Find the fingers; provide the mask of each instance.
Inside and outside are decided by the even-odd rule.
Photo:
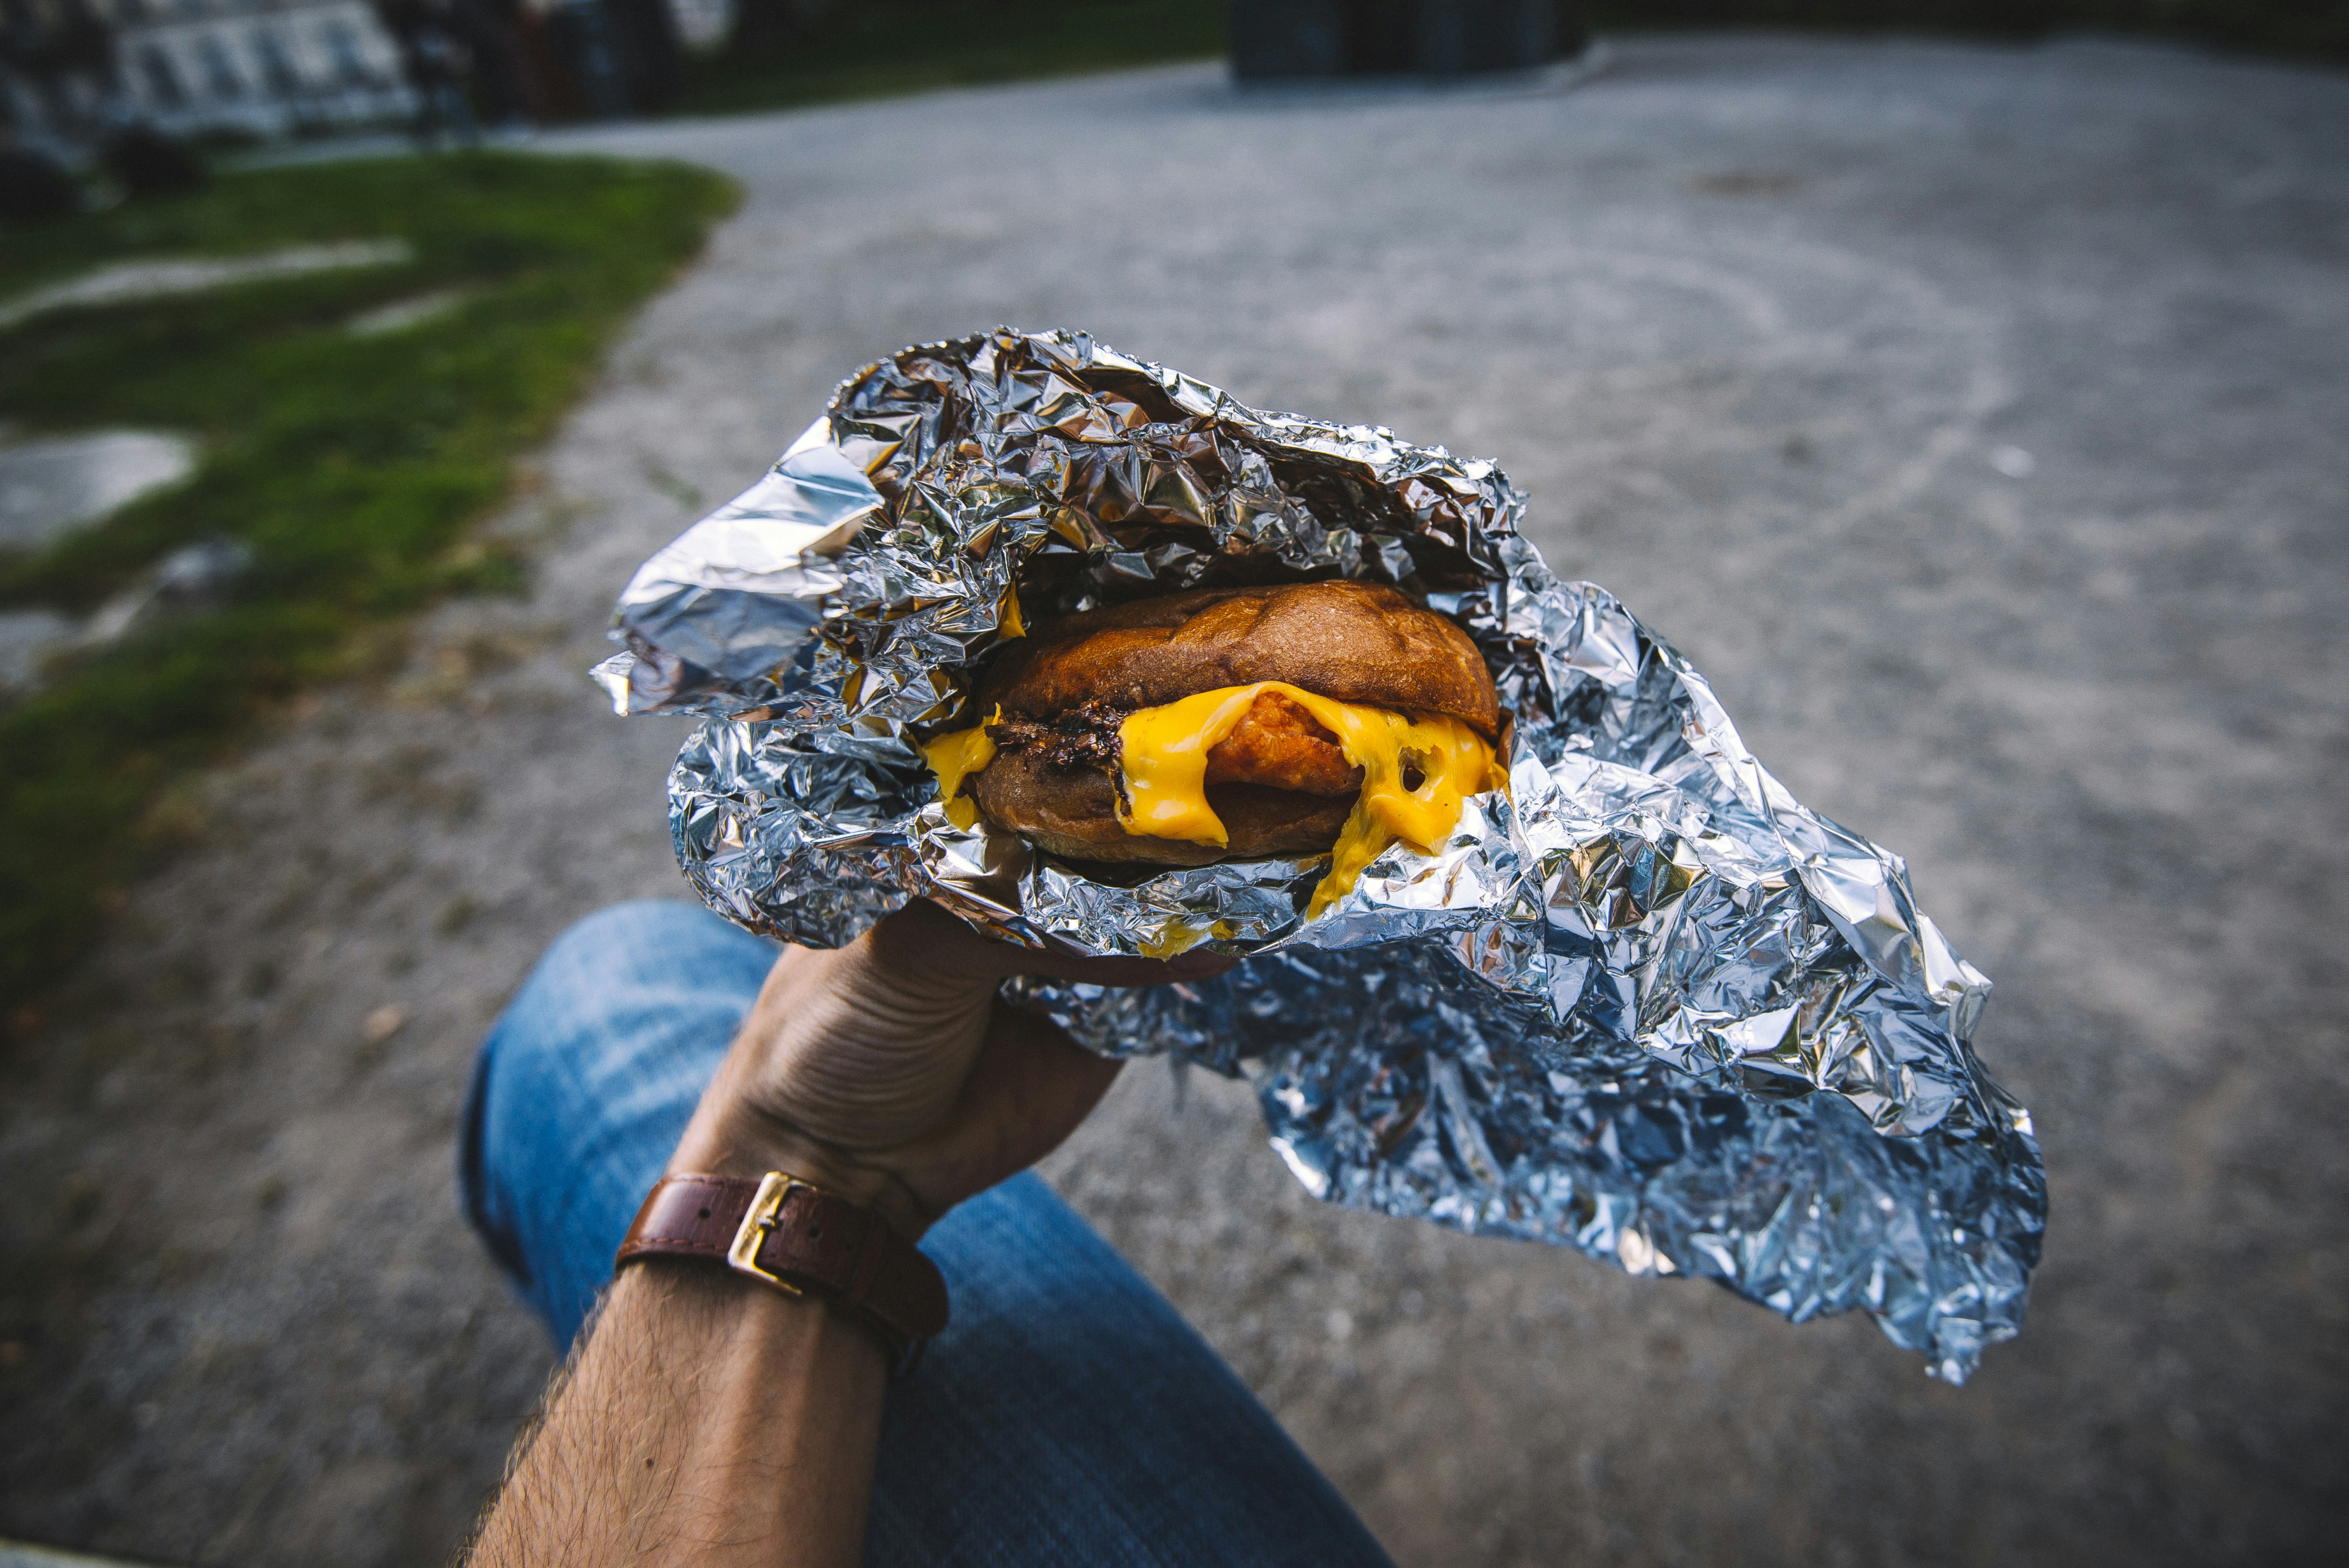
[[[1014,949],[1019,957],[1018,973],[1114,987],[1135,987],[1202,980],[1222,974],[1236,966],[1238,959],[1210,952],[1187,953],[1168,960],[1118,956],[1088,956],[1034,953],[1029,950]]]
[[[989,991],[1009,972],[1005,965],[1005,944],[990,940],[934,902],[916,899],[881,921],[862,940],[874,962],[894,980],[914,984],[924,989],[937,985],[958,989],[974,987]]]
[[[1123,1065],[1083,1050],[1047,1021],[998,1003],[990,1020],[987,1038],[949,1116],[916,1150],[907,1150],[900,1166],[901,1179],[933,1214],[1029,1167],[1059,1146],[1095,1107]]]
[[[958,917],[929,900],[915,900],[874,926],[868,938],[873,959],[895,980],[960,988],[992,987],[1005,978],[1025,975],[1117,987],[1133,987],[1206,979],[1226,973],[1239,961],[1228,955],[1198,949],[1164,960],[1121,956],[1094,956],[1030,948],[986,937]]]

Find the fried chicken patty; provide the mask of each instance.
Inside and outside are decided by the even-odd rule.
[[[1359,790],[1363,773],[1347,762],[1336,738],[1302,707],[1278,692],[1261,692],[1226,738],[1207,753],[1206,785],[1252,784],[1321,797],[1342,797]],[[1129,711],[1091,701],[1049,723],[1008,717],[988,726],[999,748],[1034,754],[1037,760],[1060,769],[1092,769],[1114,774],[1120,757],[1119,729]]]
[[[1258,784],[1317,796],[1334,797],[1355,793],[1362,784],[1362,770],[1348,763],[1337,740],[1308,710],[1279,692],[1258,693],[1250,708],[1226,738],[1207,753],[1206,784]]]

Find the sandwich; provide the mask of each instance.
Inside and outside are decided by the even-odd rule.
[[[975,695],[983,723],[936,737],[925,747],[947,818],[967,830],[982,819],[1065,861],[1122,866],[1194,867],[1221,861],[1333,856],[1309,913],[1315,915],[1350,888],[1363,868],[1398,840],[1429,851],[1451,835],[1466,797],[1506,786],[1495,749],[1502,720],[1493,679],[1475,645],[1456,624],[1389,587],[1338,581],[1270,587],[1201,590],[1081,613],[1038,628],[1007,646],[982,674]]]

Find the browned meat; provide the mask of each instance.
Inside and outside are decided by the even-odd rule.
[[[1253,784],[1324,797],[1350,796],[1360,789],[1363,774],[1347,762],[1336,740],[1306,709],[1277,692],[1261,693],[1237,727],[1207,755],[1206,784]]]
[[[1361,787],[1361,772],[1347,763],[1335,739],[1303,707],[1277,693],[1263,693],[1229,735],[1208,753],[1206,782],[1209,785],[1248,784],[1330,798],[1352,795]],[[1120,757],[1119,729],[1128,711],[1096,700],[1047,721],[1005,717],[989,727],[999,749],[1022,754],[1030,763],[1061,770],[1082,769],[1114,774]]]
[[[1113,774],[1121,756],[1119,729],[1128,711],[1092,700],[1046,722],[1009,717],[989,725],[989,733],[1000,750],[1031,754],[1035,761],[1059,769],[1091,769]]]

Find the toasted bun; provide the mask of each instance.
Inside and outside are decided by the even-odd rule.
[[[1330,798],[1245,784],[1209,787],[1206,799],[1226,826],[1229,843],[1224,848],[1128,833],[1115,816],[1114,785],[1106,774],[1092,769],[1056,769],[1030,753],[1005,752],[974,778],[971,786],[980,809],[990,820],[1016,831],[1048,852],[1070,860],[1195,867],[1226,859],[1262,859],[1320,854],[1330,849],[1354,805],[1353,796]]]
[[[1206,590],[1068,616],[1010,645],[981,680],[978,708],[1047,722],[1094,701],[1126,709],[1161,706],[1206,690],[1278,680],[1340,701],[1459,719],[1493,739],[1500,713],[1492,678],[1475,645],[1456,625],[1384,586],[1335,582],[1263,588]],[[1113,783],[1096,769],[1056,767],[1031,751],[1007,749],[973,779],[971,788],[985,816],[1058,856],[1081,861],[1192,866],[1225,860],[1312,855],[1329,851],[1353,807],[1354,795],[1329,796],[1250,784],[1210,785],[1206,797],[1229,834],[1224,848],[1128,833],[1116,818]]]
[[[1280,680],[1337,700],[1416,714],[1450,716],[1495,739],[1501,717],[1493,680],[1475,644],[1455,624],[1388,587],[1341,581],[1259,588],[1203,590],[1071,615],[1015,643],[999,656],[979,686],[979,708],[1047,720],[1094,699],[1133,708],[1157,707],[1208,689]]]

